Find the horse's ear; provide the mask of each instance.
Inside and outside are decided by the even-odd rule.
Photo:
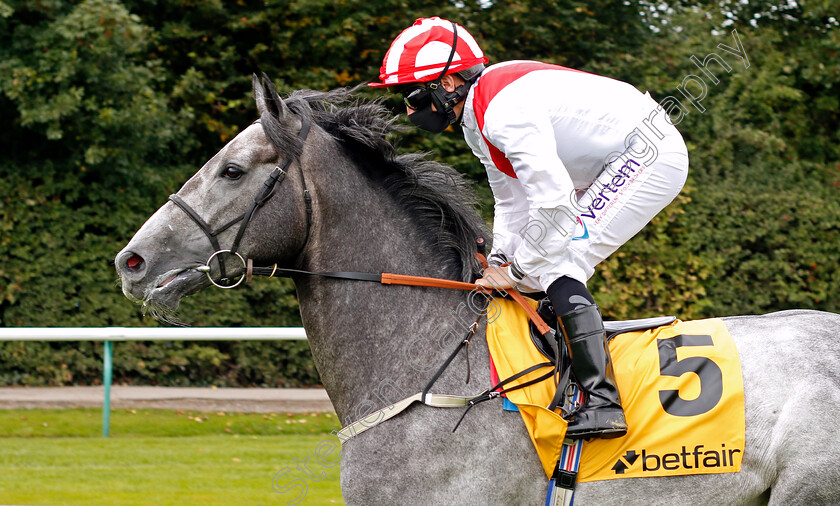
[[[260,116],[263,116],[267,110],[265,102],[265,91],[256,73],[252,74],[252,79],[253,93],[258,112]]]
[[[261,117],[266,114],[271,114],[275,115],[279,122],[283,123],[286,118],[293,117],[292,113],[279,95],[269,77],[263,72],[261,80],[255,73],[252,77],[255,101]]]

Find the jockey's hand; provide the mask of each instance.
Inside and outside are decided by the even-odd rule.
[[[484,272],[483,277],[476,281],[477,285],[500,290],[508,289],[516,286],[517,282],[511,278],[506,267],[491,265]]]

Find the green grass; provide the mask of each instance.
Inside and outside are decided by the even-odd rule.
[[[329,432],[339,427],[334,414],[250,414],[155,410],[114,410],[111,417],[111,438],[101,437],[101,411],[94,409],[67,410],[0,410],[0,504],[89,505],[182,505],[186,504],[260,506],[291,503],[306,490],[301,504],[343,504],[339,487],[338,440]]]

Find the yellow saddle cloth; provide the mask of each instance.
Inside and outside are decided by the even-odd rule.
[[[612,439],[593,439],[584,443],[577,482],[622,478],[739,472],[744,445],[745,430],[742,374],[737,350],[727,329],[720,319],[683,322],[678,320],[673,324],[645,331],[622,334],[611,340],[610,347],[616,379],[628,425],[628,432],[624,437]],[[504,379],[546,360],[532,343],[528,330],[528,316],[514,301],[495,299],[500,311],[495,311],[487,330],[487,340],[495,367],[500,378]],[[507,394],[508,399],[517,406],[547,475],[551,477],[561,450],[568,424],[559,415],[546,409],[555,393],[551,379]],[[506,386],[513,386],[543,375],[548,369],[541,369]]]

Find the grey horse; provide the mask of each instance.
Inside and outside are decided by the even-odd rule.
[[[253,79],[260,119],[231,140],[147,221],[115,259],[124,294],[164,320],[174,312],[181,298],[216,283],[229,284],[243,271],[246,257],[259,266],[273,265],[310,271],[390,272],[471,281],[477,270],[475,237],[486,236],[485,225],[474,210],[474,198],[460,176],[450,168],[412,154],[398,155],[386,136],[395,129],[394,118],[380,102],[363,102],[344,89],[329,92],[297,91],[283,101],[268,80]],[[741,472],[683,477],[622,479],[578,484],[574,502],[581,505],[634,504],[840,504],[840,355],[836,341],[840,315],[813,311],[786,311],[767,315],[724,318],[739,350],[745,388],[746,440]],[[475,319],[467,291],[397,286],[300,274],[294,276],[303,321],[318,371],[340,419],[347,423],[421,390],[457,344],[465,328]],[[462,409],[438,409],[416,404],[399,415],[347,441],[342,448],[341,486],[347,504],[387,504],[543,504],[547,480],[518,413],[503,412],[496,402],[478,404],[453,434]],[[467,355],[460,354],[435,384],[434,392],[473,396],[489,386],[488,353],[481,326],[469,350],[472,381],[466,385]],[[283,181],[264,185],[272,173]],[[235,245],[236,254],[216,252]]]

